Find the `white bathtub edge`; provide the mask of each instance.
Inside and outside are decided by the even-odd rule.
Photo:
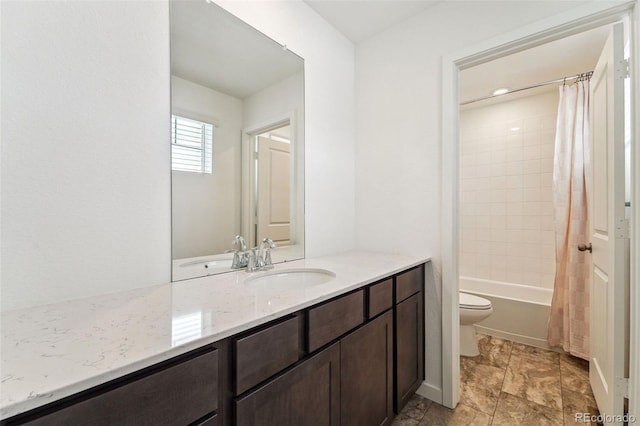
[[[476,325],[476,330],[478,333],[512,341],[518,343],[525,344],[531,346],[556,352],[563,352],[555,348],[551,347],[546,340],[507,332],[483,326]]]
[[[553,293],[553,289],[532,286],[470,277],[459,276],[460,291],[476,294],[480,296],[485,295],[521,302],[545,306],[550,306]],[[522,293],[526,294],[526,297],[522,297]]]

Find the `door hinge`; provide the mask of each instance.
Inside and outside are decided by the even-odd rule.
[[[257,160],[259,159],[259,155],[257,151],[255,151],[254,154],[253,158],[255,159],[253,160]]]
[[[629,239],[630,237],[630,231],[629,220],[627,219],[620,219],[616,225],[616,232],[615,234],[617,239]]]
[[[629,378],[620,377],[616,377],[615,384],[615,395],[619,397],[629,398]]]
[[[619,78],[623,79],[630,78],[629,61],[628,59],[623,59],[618,62],[619,66],[616,70],[616,75],[620,77]]]

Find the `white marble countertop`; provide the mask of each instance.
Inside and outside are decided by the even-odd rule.
[[[335,272],[337,277],[325,284],[291,290],[263,290],[244,283],[245,278],[257,275],[241,271],[82,299],[1,313],[2,337],[0,351],[0,420],[43,405],[227,337],[349,291],[429,260],[425,257],[361,252],[350,252],[329,256],[277,264],[275,270],[294,268],[322,268]]]

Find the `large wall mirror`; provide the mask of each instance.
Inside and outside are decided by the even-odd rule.
[[[173,281],[232,271],[232,250],[242,248],[232,243],[237,235],[242,235],[248,248],[254,247],[265,238],[271,238],[278,247],[270,252],[274,263],[303,258],[304,252],[304,60],[216,5],[205,0],[173,0],[171,4],[171,70],[172,217],[172,271]]]

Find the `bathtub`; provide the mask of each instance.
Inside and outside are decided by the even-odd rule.
[[[553,290],[544,288],[461,276],[459,280],[460,291],[484,297],[492,302],[493,314],[476,325],[476,329],[480,333],[507,339],[512,341],[546,349],[550,349],[547,340],[547,325]]]

